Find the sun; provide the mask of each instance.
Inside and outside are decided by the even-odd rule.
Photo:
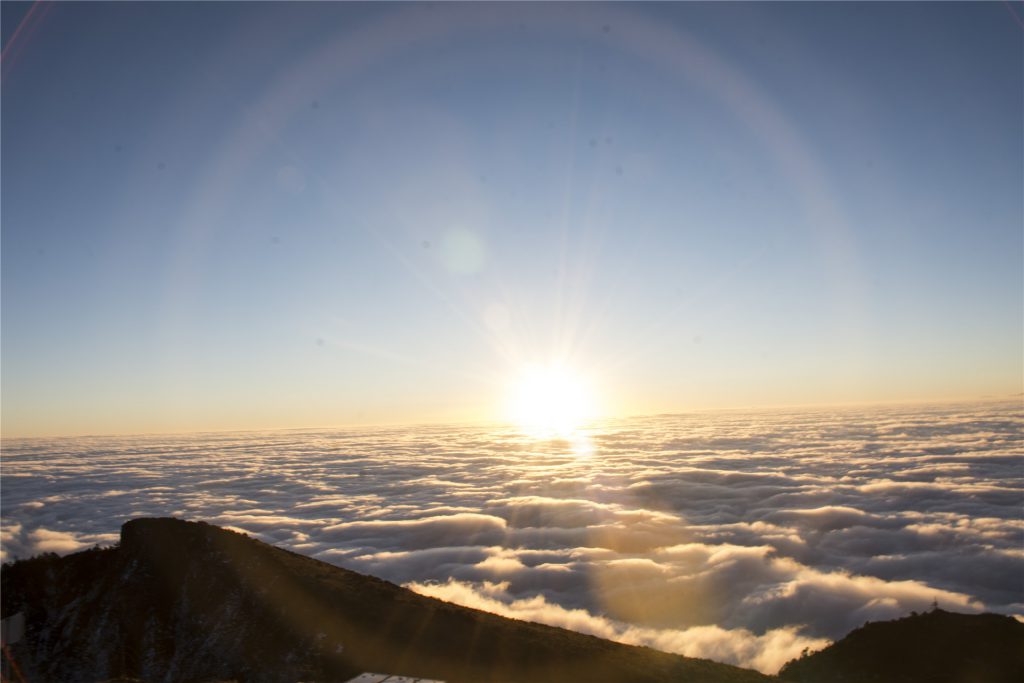
[[[570,436],[584,423],[596,417],[595,397],[591,387],[581,376],[564,366],[557,364],[544,365],[531,365],[523,368],[511,384],[509,394],[508,417],[522,429],[537,436]]]

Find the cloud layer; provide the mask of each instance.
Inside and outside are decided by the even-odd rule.
[[[177,515],[237,528],[276,544],[462,604],[654,647],[773,671],[806,647],[818,648],[868,620],[890,618],[938,604],[963,611],[991,610],[1024,616],[1024,429],[1019,403],[792,412],[690,414],[609,421],[573,441],[537,441],[507,428],[451,426],[150,437],[5,440],[2,468],[3,558],[46,552],[64,553],[116,540],[120,523],[132,517]]]

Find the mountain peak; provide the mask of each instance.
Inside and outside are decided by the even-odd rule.
[[[120,545],[125,548],[142,544],[146,544],[155,537],[164,537],[182,539],[194,539],[214,533],[223,534],[236,533],[229,530],[214,526],[202,521],[188,521],[183,519],[171,517],[172,518],[138,518],[127,521],[122,525],[120,535]]]

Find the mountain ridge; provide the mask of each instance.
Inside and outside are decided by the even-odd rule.
[[[755,683],[773,680],[763,674],[731,666],[614,642],[550,626],[516,620],[451,604],[208,524],[168,518],[142,518],[124,523],[117,547],[90,550],[63,557],[39,557],[3,567],[3,615],[24,611],[26,638],[9,647],[28,680],[92,681],[131,677],[147,681],[343,681],[363,671],[380,671],[445,680],[449,683],[588,680],[644,683],[662,680]]]

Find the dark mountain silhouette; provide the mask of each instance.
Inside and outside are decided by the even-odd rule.
[[[27,681],[99,681],[124,677],[149,681],[343,681],[363,671],[380,671],[464,682],[565,681],[612,682],[681,681],[754,683],[772,680],[761,674],[731,666],[616,643],[562,629],[505,618],[422,596],[390,583],[305,557],[205,523],[168,519],[136,519],[122,526],[120,546],[65,556],[43,556],[6,565],[2,572],[3,616],[24,612],[26,636],[9,650]]]
[[[778,674],[783,680],[801,683],[862,683],[872,682],[903,683],[1019,683],[1024,680],[1024,625],[1011,617],[993,614],[961,614],[935,609],[930,612],[890,621],[869,623],[822,650],[787,663]]]

